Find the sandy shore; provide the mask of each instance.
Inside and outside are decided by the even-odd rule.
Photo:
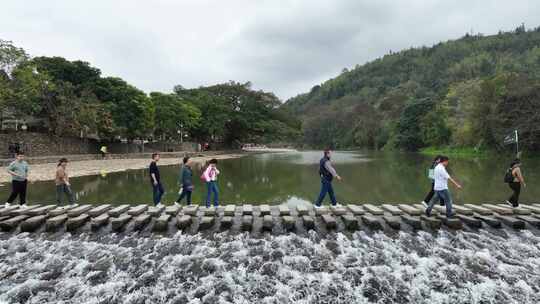
[[[68,167],[69,177],[96,175],[104,173],[118,172],[135,169],[143,169],[148,167],[150,160],[146,159],[119,159],[101,160],[79,161],[70,162]],[[57,163],[49,163],[47,164],[42,164],[30,165],[29,182],[54,180],[56,167]],[[223,154],[201,157],[194,157],[190,159],[197,164],[203,164],[208,160],[213,158],[220,159],[240,158],[246,154]],[[4,185],[11,181],[11,177],[6,171],[6,167],[0,167],[0,185]],[[159,161],[159,165],[176,165],[181,163],[181,158],[163,158]]]

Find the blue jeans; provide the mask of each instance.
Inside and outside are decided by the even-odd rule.
[[[217,207],[218,207],[219,197],[219,193],[216,181],[211,181],[206,183],[207,185],[207,191],[206,206],[210,208],[210,204],[212,193],[214,194],[214,206]]]
[[[321,206],[321,204],[325,197],[327,193],[329,194],[332,205],[336,205],[337,203],[334,192],[332,184],[332,182],[322,177],[321,182],[321,190],[318,198],[316,202],[316,206]]]
[[[156,205],[161,202],[161,199],[165,191],[160,181],[159,183],[158,181],[157,185],[153,183],[152,182],[153,194],[153,201],[155,205]]]
[[[191,203],[192,190],[186,190],[189,188],[184,186],[183,189],[184,189],[177,200],[178,204],[179,203],[184,199],[182,198],[186,197],[187,205],[190,205]]]
[[[67,196],[69,204],[74,204],[75,201],[73,193],[70,187],[65,184],[60,184],[62,185],[56,185],[56,200],[58,205],[62,206],[63,204],[63,198],[64,192]]]
[[[434,197],[430,200],[428,208],[426,210],[427,214],[430,215],[434,205],[437,200],[441,199],[444,201],[446,208],[446,215],[448,218],[452,216],[453,212],[452,211],[452,203],[453,205],[452,197],[448,189],[444,190],[436,191]]]

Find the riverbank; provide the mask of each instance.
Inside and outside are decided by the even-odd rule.
[[[143,169],[148,167],[150,160],[149,158],[132,158],[130,159],[116,159],[94,160],[73,161],[69,163],[68,170],[70,177],[74,177],[95,175],[106,174],[114,172],[119,172],[129,170]],[[37,164],[31,165],[29,176],[29,182],[54,180],[57,163],[53,163]],[[202,164],[213,158],[220,159],[229,159],[241,157],[248,154],[239,153],[214,154],[193,156],[191,160],[197,164]],[[175,165],[179,165],[182,161],[181,157],[163,157],[159,162],[160,166]],[[0,186],[10,182],[11,178],[6,171],[6,166],[0,167]]]

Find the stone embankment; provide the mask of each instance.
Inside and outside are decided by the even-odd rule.
[[[59,233],[66,232],[78,233],[87,232],[91,233],[106,232],[130,233],[138,231],[150,233],[173,234],[180,230],[186,233],[206,232],[210,233],[222,231],[239,232],[245,231],[257,234],[265,232],[278,233],[294,232],[301,233],[312,230],[322,233],[333,231],[380,230],[389,232],[400,230],[413,231],[418,230],[435,231],[439,229],[447,229],[451,230],[489,228],[526,229],[537,230],[540,226],[540,204],[529,204],[514,208],[499,204],[486,204],[478,205],[468,204],[455,206],[456,215],[450,219],[446,218],[444,207],[437,206],[430,217],[425,216],[423,205],[399,204],[384,204],[380,205],[364,204],[315,208],[303,206],[292,208],[286,205],[272,206],[264,204],[260,205],[227,205],[216,208],[207,208],[196,205],[157,207],[145,205],[81,205],[74,207],[58,207],[54,205],[33,205],[23,209],[18,206],[0,207],[0,229],[5,232],[12,233],[33,232]]]

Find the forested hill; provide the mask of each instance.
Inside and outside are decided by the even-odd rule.
[[[533,30],[527,30],[521,25],[516,30],[489,36],[477,35],[467,35],[457,40],[439,43],[431,47],[413,48],[396,53],[390,53],[381,58],[350,70],[345,69],[341,75],[313,87],[309,93],[302,94],[288,100],[284,107],[301,117],[303,121],[304,142],[310,146],[358,147],[395,148],[412,151],[431,146],[450,146],[500,148],[505,135],[515,129],[519,130],[524,148],[531,150],[540,150],[540,27]]]

